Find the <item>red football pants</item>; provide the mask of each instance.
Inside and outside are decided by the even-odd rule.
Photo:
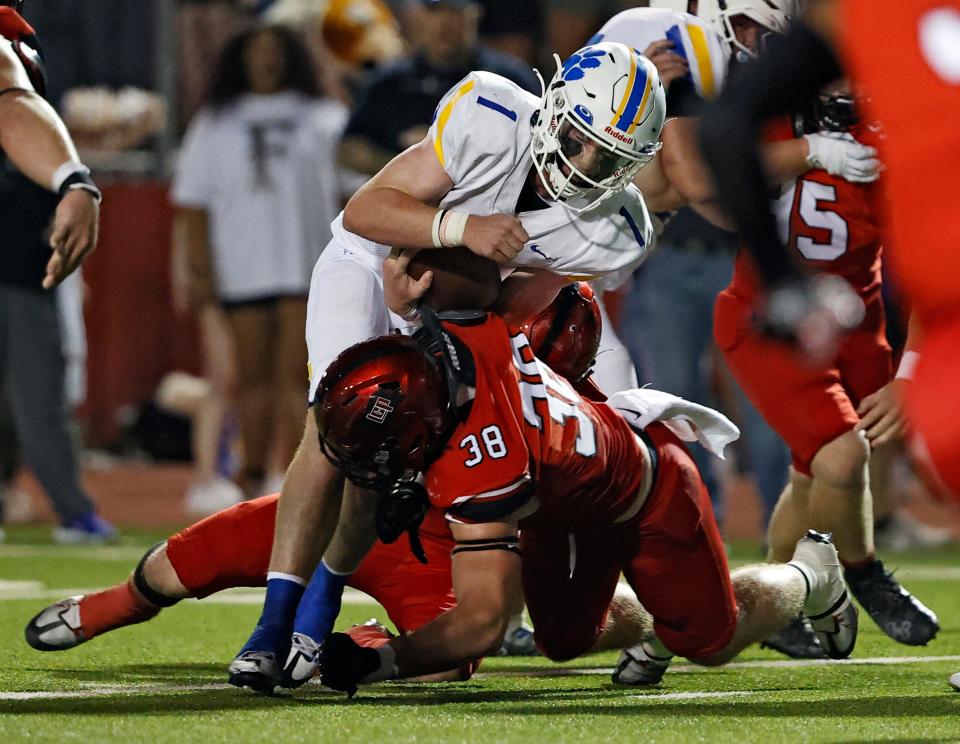
[[[187,528],[167,540],[167,555],[180,580],[193,596],[201,598],[230,587],[247,586],[264,586],[272,547],[278,494],[247,501],[217,513]],[[348,586],[367,593],[383,605],[393,623],[401,633],[413,631],[455,605],[450,572],[452,537],[421,530],[421,539],[429,562],[425,565],[419,563],[410,550],[406,534],[389,546],[378,541],[348,582]]]
[[[572,535],[566,528],[541,525],[521,531],[524,592],[539,648],[549,658],[556,661],[571,659],[588,651],[600,635],[621,571],[646,609],[653,615],[657,637],[675,654],[695,659],[705,658],[723,649],[731,640],[737,624],[737,609],[725,553],[707,492],[692,458],[679,440],[663,426],[654,424],[645,429],[658,450],[658,470],[655,485],[642,510],[627,522]]]

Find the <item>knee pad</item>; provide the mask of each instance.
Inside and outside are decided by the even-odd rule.
[[[147,583],[144,573],[146,563],[151,556],[167,543],[162,541],[154,545],[145,553],[136,567],[133,574],[133,583],[137,591],[152,604],[162,608],[172,606],[179,602],[181,598],[172,598],[158,592]]]

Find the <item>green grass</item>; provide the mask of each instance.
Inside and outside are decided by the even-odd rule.
[[[480,675],[467,682],[451,684],[390,683],[365,688],[352,701],[312,686],[285,697],[259,698],[225,685],[224,669],[257,618],[258,606],[183,602],[147,624],[119,631],[62,654],[41,654],[25,646],[22,625],[50,599],[12,599],[8,581],[35,581],[54,589],[104,586],[124,578],[141,550],[157,536],[141,533],[112,550],[44,547],[45,532],[14,530],[0,554],[0,744],[14,741],[241,742],[283,741],[430,742],[582,741],[665,742],[960,742],[960,695],[950,690],[946,677],[960,669],[960,660],[881,665],[827,664],[800,667],[701,669],[679,662],[659,689],[614,689],[605,670],[613,664],[614,654],[599,655],[558,666],[539,659],[490,659],[483,664]],[[856,658],[960,655],[960,551],[896,557],[906,584],[938,612],[944,629],[930,648],[912,649],[892,643],[864,618]],[[348,625],[378,613],[370,605],[347,605],[340,623]],[[73,692],[81,695],[11,700],[2,694],[13,692]],[[783,659],[772,652],[750,649],[737,662]],[[752,559],[756,552],[740,545],[733,558]],[[939,567],[954,567],[957,574],[935,573]]]

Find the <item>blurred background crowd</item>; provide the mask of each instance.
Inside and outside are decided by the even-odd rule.
[[[563,58],[583,44],[612,14],[647,3],[624,0],[28,0],[23,14],[36,30],[46,53],[49,100],[57,107],[104,192],[100,246],[79,275],[59,289],[61,347],[66,362],[65,389],[84,474],[50,467],[26,445],[10,413],[0,411],[0,473],[6,522],[58,518],[63,524],[91,495],[107,518],[126,524],[156,525],[208,514],[246,497],[278,490],[302,427],[306,357],[303,332],[310,273],[330,234],[329,225],[353,190],[399,152],[423,138],[440,97],[471,69],[496,71],[539,96],[538,67],[548,79],[554,69],[553,52]],[[745,431],[734,458],[721,468],[701,462],[719,516],[731,535],[758,539],[786,480],[790,454],[732,382],[712,344],[712,300],[731,278],[736,239],[684,210],[669,225],[658,250],[625,287],[607,296],[610,313],[634,359],[640,381],[726,411]],[[879,545],[887,551],[942,543],[953,533],[923,522],[927,498],[902,456],[893,451],[887,488],[875,492]],[[891,343],[902,344],[902,328],[890,323]]]

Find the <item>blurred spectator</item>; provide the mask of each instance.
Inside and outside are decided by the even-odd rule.
[[[325,86],[347,100],[369,71],[399,58],[405,52],[405,43],[397,20],[386,3],[381,0],[275,0],[266,11],[265,16],[270,22],[287,24],[301,31],[326,75],[324,79]]]
[[[155,0],[29,0],[27,14],[43,41],[49,79],[48,98],[58,107],[67,89],[100,85],[116,88],[131,86],[147,89],[153,88],[155,68],[156,4]]]
[[[712,375],[713,345],[713,306],[717,295],[729,282],[733,269],[736,236],[712,225],[691,209],[684,208],[668,223],[655,251],[641,269],[627,299],[621,329],[625,342],[643,356],[642,366],[654,386],[692,401],[722,409],[727,408],[714,401],[709,381]],[[768,426],[742,393],[738,391],[737,400],[740,415],[732,417],[742,429],[746,452],[762,502],[765,526],[786,482],[790,458],[786,446]],[[723,517],[723,493],[709,456],[703,448],[693,447],[691,451],[704,478],[719,520]],[[646,349],[637,350],[638,339]]]
[[[223,308],[236,361],[238,397],[244,455],[243,486],[250,495],[263,486],[268,451],[273,437],[282,441],[284,465],[289,461],[302,432],[306,376],[305,319],[310,273],[323,246],[330,240],[329,224],[339,211],[341,196],[334,163],[335,146],[347,114],[340,104],[321,97],[309,52],[293,32],[279,25],[247,30],[229,42],[221,56],[206,105],[189,127],[179,161],[173,192],[176,234],[183,240],[191,267],[188,291],[193,307],[204,308],[216,303]],[[207,333],[203,353],[208,366],[224,363],[223,339]]]
[[[360,92],[339,151],[340,164],[359,173],[373,175],[398,153],[419,141],[425,136],[438,102],[447,91],[473,69],[490,71],[508,78],[527,90],[540,95],[540,85],[532,71],[517,60],[479,45],[477,39],[480,7],[470,0],[418,0],[414,12],[415,54],[375,75]]]
[[[210,83],[211,72],[225,44],[249,23],[234,0],[179,0],[177,20],[179,95],[178,109],[180,127],[185,127],[204,103]]]
[[[478,0],[484,9],[479,28],[480,37],[487,46],[512,56],[531,66],[538,64],[542,25],[542,12],[540,0]]]
[[[545,0],[546,14],[546,45],[544,65],[555,52],[563,60],[583,45],[612,16],[626,9],[634,7],[648,7],[651,3],[647,0]],[[554,65],[548,63],[547,68],[552,73]]]

